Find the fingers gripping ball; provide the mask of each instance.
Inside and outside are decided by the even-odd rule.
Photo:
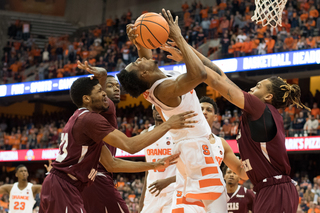
[[[135,23],[137,37],[136,40],[139,44],[148,49],[155,49],[159,47],[167,41],[170,33],[169,27],[167,21],[160,15],[156,13],[149,12],[142,15],[137,19]]]

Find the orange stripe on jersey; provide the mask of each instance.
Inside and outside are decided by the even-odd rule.
[[[172,213],[184,213],[184,208],[178,208],[176,209],[172,209]]]
[[[203,200],[215,200],[219,198],[222,193],[210,192],[208,193],[203,193],[197,194],[189,193],[185,196],[188,198]]]
[[[203,203],[201,201],[189,202],[186,200],[186,197],[181,197],[183,198],[177,198],[177,205],[182,204],[192,205],[196,205],[201,207],[205,207]]]
[[[214,164],[214,161],[212,157],[205,157],[206,164]]]
[[[211,174],[218,174],[219,172],[218,173],[218,168],[216,167],[208,167],[201,169],[202,176],[208,175]]]
[[[218,178],[213,178],[211,179],[207,179],[199,180],[199,184],[200,188],[203,188],[213,186],[223,186],[223,185],[220,179]]]

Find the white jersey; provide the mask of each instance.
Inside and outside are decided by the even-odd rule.
[[[144,93],[144,96],[146,100],[158,107],[161,108],[163,116],[167,121],[171,116],[191,110],[199,114],[191,119],[196,120],[199,122],[194,124],[195,128],[188,128],[176,130],[170,130],[170,134],[171,134],[174,141],[176,142],[181,140],[193,138],[204,137],[208,138],[211,133],[211,130],[202,112],[198,97],[197,96],[195,90],[193,90],[181,96],[181,103],[176,107],[171,107],[167,106],[157,99],[154,95],[154,90],[158,85],[164,81],[169,79],[173,80],[177,77],[172,77],[168,78],[164,78],[157,81],[153,84],[151,88]]]
[[[33,211],[33,207],[35,203],[35,200],[33,194],[32,188],[33,184],[32,183],[28,183],[27,187],[26,187],[22,190],[21,191],[18,187],[18,182],[15,182],[10,192],[10,196],[9,201],[10,199],[9,208],[9,213],[32,213]]]
[[[213,154],[215,158],[219,165],[220,166],[224,158],[224,154],[225,152],[222,142],[221,138],[213,134],[211,135],[214,136],[215,140],[215,142],[216,143],[212,144],[211,145],[213,152]]]
[[[146,160],[148,162],[154,162],[159,160],[160,159],[171,155],[173,146],[172,138],[169,132],[167,132],[167,133],[154,143],[144,149]],[[148,186],[157,180],[162,179],[168,178],[176,175],[176,167],[175,165],[171,165],[164,170],[149,170],[148,173],[147,182],[147,186]],[[161,193],[167,193],[173,191],[174,191],[174,185],[173,183],[161,191]],[[150,126],[152,127],[149,127],[148,131],[152,131],[153,130],[155,126]]]

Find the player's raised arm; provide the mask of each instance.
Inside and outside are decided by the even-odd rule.
[[[222,70],[218,66],[213,63],[207,58],[190,46],[189,46],[197,57],[205,67],[205,70],[207,74],[207,78],[204,82],[214,89],[218,91],[222,96],[238,107],[242,109],[244,108],[244,96],[242,90],[228,78]],[[171,53],[170,58],[176,61],[180,61],[182,60],[181,56],[183,56],[177,48],[173,47],[174,45],[178,46],[175,41],[175,44],[171,43],[173,46],[165,45],[161,48],[165,51]],[[187,62],[187,60],[183,58],[183,62]]]
[[[105,167],[107,171],[112,172],[123,172],[130,173],[141,172],[153,169],[164,169],[169,166],[175,164],[178,157],[179,157],[179,153],[177,154],[172,155],[162,159],[156,162],[140,162],[128,161],[116,158],[114,158],[108,148],[104,145],[102,148],[101,153],[100,163]]]
[[[187,72],[177,77],[175,81],[166,81],[160,84],[155,91],[157,97],[161,100],[165,100],[177,97],[183,95],[192,90],[199,84],[206,79],[206,74],[204,65],[201,61],[192,50],[181,34],[181,31],[178,25],[178,16],[174,21],[170,12],[163,9],[162,13],[164,17],[168,23],[170,29],[170,33],[169,37],[175,41],[181,52],[183,58],[186,64]]]
[[[138,36],[135,32],[136,29],[134,25],[132,24],[128,24],[126,27],[126,31],[129,39],[136,47],[138,51],[139,58],[143,58],[143,57],[147,59],[151,59],[152,57],[152,50],[150,49],[148,49],[140,45],[136,40],[137,36]]]
[[[99,84],[102,86],[102,90],[105,91],[106,91],[106,89],[107,73],[106,69],[99,67],[93,67],[89,65],[87,61],[86,61],[83,63],[82,63],[79,61],[77,61],[77,65],[79,69],[81,69],[85,70],[90,73],[94,75],[94,77],[98,79],[99,80]]]
[[[162,137],[165,133],[171,129],[192,128],[193,126],[192,124],[198,122],[193,120],[186,120],[193,117],[197,115],[191,111],[186,112],[176,115],[172,116],[168,121],[163,123],[156,128],[151,132],[151,131],[147,133],[129,138],[119,130],[115,130],[113,131],[103,138],[103,141],[113,146],[121,149],[132,154],[137,152],[150,145]]]

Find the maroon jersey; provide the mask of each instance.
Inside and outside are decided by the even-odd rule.
[[[98,165],[102,146],[103,144],[102,139],[115,129],[104,117],[97,113],[91,112],[85,108],[80,108],[72,115],[61,133],[61,141],[59,149],[60,150],[55,162],[52,165],[53,169],[66,174],[71,175],[72,179],[83,186],[89,185],[94,179],[97,172],[96,170]]]
[[[254,196],[255,196],[253,192],[242,186],[238,185],[238,187],[236,191],[232,194],[228,194],[230,198],[230,199],[227,204],[228,212],[229,213],[248,213],[249,209],[251,212],[253,209],[253,204]]]
[[[118,128],[117,123],[116,115],[116,111],[114,103],[109,99],[108,98],[109,104],[109,108],[107,111],[100,113],[103,117],[107,119],[110,124],[111,125],[116,129]],[[106,143],[105,144],[109,149],[113,157],[114,156],[115,156],[117,148],[110,145]],[[112,174],[106,171],[106,170],[100,162],[98,166],[98,171],[101,172],[102,172],[105,174],[111,175]]]
[[[245,102],[243,112],[241,118],[237,140],[241,157],[243,162],[243,165],[251,182],[255,185],[264,179],[280,175],[289,175],[291,169],[288,158],[285,145],[285,132],[282,117],[275,107],[269,104],[264,103],[253,95],[243,92],[244,94]]]

